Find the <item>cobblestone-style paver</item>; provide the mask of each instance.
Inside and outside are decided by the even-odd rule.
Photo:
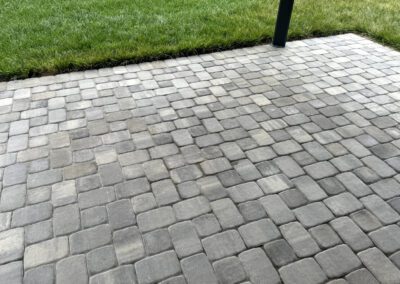
[[[292,42],[284,49],[262,46],[141,64],[0,83],[0,283],[136,283],[140,284],[165,283],[209,284],[216,283],[282,283],[286,284],[349,283],[356,284],[375,283],[400,284],[400,54],[359,36],[348,34],[338,36]]]

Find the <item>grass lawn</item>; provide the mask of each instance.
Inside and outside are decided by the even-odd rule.
[[[271,41],[278,4],[278,0],[60,0],[0,0],[0,80],[25,77],[106,66],[190,54],[254,44]],[[289,38],[294,39],[320,35],[328,35],[351,31],[366,34],[377,40],[400,50],[400,0],[296,0]]]

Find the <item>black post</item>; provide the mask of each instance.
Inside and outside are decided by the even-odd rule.
[[[294,0],[280,0],[279,8],[278,13],[275,29],[275,32],[273,40],[273,45],[279,47],[285,47],[289,28],[292,11],[293,10]]]

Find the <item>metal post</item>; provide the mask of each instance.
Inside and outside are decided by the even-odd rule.
[[[291,16],[294,4],[294,0],[280,0],[279,8],[278,13],[275,29],[275,32],[273,40],[273,45],[279,47],[285,47],[289,28]]]

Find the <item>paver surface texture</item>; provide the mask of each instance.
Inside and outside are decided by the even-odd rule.
[[[291,42],[285,49],[277,49],[267,45],[163,61],[0,83],[0,167],[1,187],[0,210],[0,283],[165,283],[283,283],[287,284],[342,283],[400,283],[400,53],[353,34]]]

